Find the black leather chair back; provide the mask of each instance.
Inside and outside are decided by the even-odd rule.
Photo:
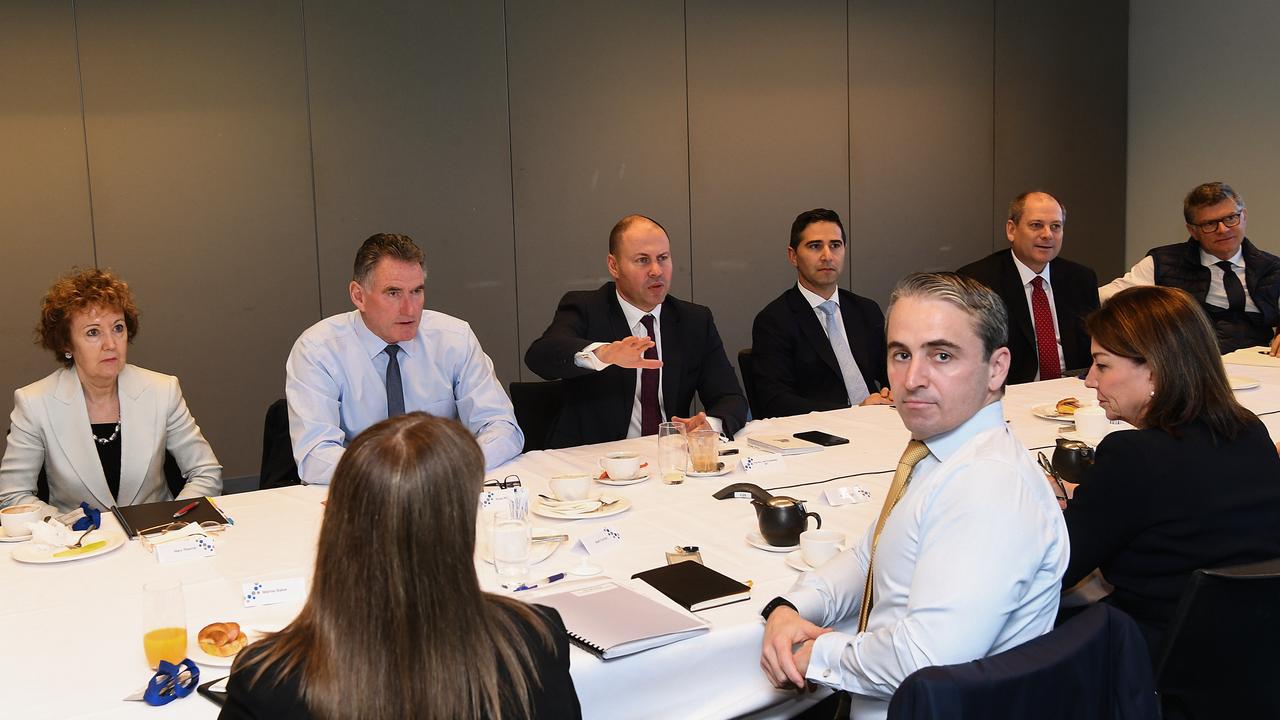
[[[1280,558],[1270,561],[1219,569],[1202,569],[1194,572],[1166,635],[1165,645],[1156,668],[1157,686],[1167,718],[1280,718],[1280,662],[1275,657],[1280,644]]]
[[[758,418],[760,410],[756,393],[755,379],[753,373],[752,348],[746,348],[738,352],[738,368],[742,378],[743,384],[752,418]]]
[[[559,415],[563,402],[563,388],[560,380],[541,382],[511,382],[508,389],[514,408],[516,420],[524,435],[525,440],[523,452],[547,449],[551,432]]]
[[[1139,627],[1128,615],[1106,604],[1093,604],[1049,633],[999,654],[962,664],[922,668],[906,678],[893,697],[888,710],[888,720],[1020,720],[1031,717],[1040,720],[1096,720],[1100,719],[1159,720],[1159,715],[1147,648]]]
[[[287,401],[282,398],[273,402],[269,407],[265,416],[262,453],[259,480],[259,488],[264,489],[301,484],[296,463],[293,456],[289,431]]]

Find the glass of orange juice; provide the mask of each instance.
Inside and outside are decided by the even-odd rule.
[[[143,587],[143,625],[144,631],[143,644],[147,660],[151,668],[157,668],[161,660],[176,664],[186,658],[187,640],[185,601],[181,582],[174,580],[147,582]]]

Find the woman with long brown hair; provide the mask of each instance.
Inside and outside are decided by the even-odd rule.
[[[1077,487],[1064,512],[1071,543],[1070,562],[1062,582],[1070,588],[1097,567],[1115,590],[1106,600],[1135,617],[1143,631],[1153,658],[1162,650],[1163,636],[1193,570],[1220,567],[1280,557],[1280,459],[1261,420],[1238,403],[1230,387],[1209,320],[1188,293],[1165,286],[1132,287],[1113,296],[1085,322],[1092,339],[1093,364],[1086,379],[1109,418],[1126,420],[1138,430],[1109,433],[1097,446],[1095,464],[1085,483]]]
[[[221,718],[347,718],[399,720],[403,718],[576,718],[582,716],[569,671],[568,640],[561,620],[554,610],[482,592],[474,567],[476,513],[483,477],[484,457],[470,433],[457,422],[416,412],[384,420],[361,433],[343,453],[330,486],[309,599],[297,618],[284,630],[247,648],[236,661]]]

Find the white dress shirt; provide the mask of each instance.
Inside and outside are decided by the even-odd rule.
[[[1035,328],[1035,317],[1032,303],[1033,279],[1038,276],[1042,278],[1042,286],[1047,296],[1052,320],[1060,371],[1066,368],[1065,358],[1056,315],[1056,306],[1050,276],[1050,265],[1046,264],[1042,272],[1036,273],[1022,262],[1015,253],[1011,253],[1012,259],[1018,271],[1023,287],[1028,310],[1031,316],[1033,329]],[[1041,379],[1037,362],[1037,372],[1035,377],[1037,381]]]
[[[619,303],[629,328],[635,337],[649,338],[649,334],[642,321],[644,315],[653,315],[654,319],[653,337],[659,361],[663,358],[660,318],[663,304],[656,305],[652,310],[647,312],[631,304],[615,291]],[[626,438],[642,437],[641,378],[642,368],[636,368],[635,389],[631,414]],[[594,351],[598,348],[610,343],[604,342],[592,342],[575,354],[574,362],[576,366],[597,371],[610,367],[613,364],[601,361]],[[668,416],[665,407],[661,369],[659,367],[658,386],[658,396],[660,415],[664,422]],[[722,420],[707,415],[707,420],[712,429],[717,432],[722,432]]]
[[[1068,562],[1069,540],[1061,512],[1041,471],[1004,424],[1002,402],[990,403],[955,430],[924,440],[931,453],[916,466],[909,486],[884,525],[877,549],[873,604],[865,633],[833,631],[815,640],[806,676],[816,683],[852,691],[856,717],[883,717],[893,692],[908,675],[922,667],[965,662],[1009,649],[1052,630],[1059,603],[1060,581]],[[866,574],[873,524],[856,548],[844,552],[814,572],[803,573],[786,597],[805,619],[825,627],[844,621],[857,621]]]
[[[390,356],[383,352],[388,344],[367,328],[358,310],[324,319],[303,333],[293,347],[286,364],[286,386],[291,440],[301,479],[307,484],[327,484],[347,444],[364,429],[388,417],[385,377]],[[475,435],[484,454],[486,469],[494,468],[521,453],[525,439],[514,418],[513,406],[494,374],[493,365],[466,322],[429,309],[423,312],[415,338],[399,343],[405,412],[422,411],[435,416],[457,419]]]
[[[797,282],[796,286],[802,296],[810,305],[813,310],[821,328],[825,334],[829,335],[826,316],[819,308],[820,305],[828,300],[828,298],[823,298],[815,293],[804,287],[801,283]],[[843,326],[843,319],[840,308],[840,301],[839,292],[837,289],[829,299],[834,301],[836,306],[835,321],[838,322]]]
[[[1125,275],[1099,288],[1100,301],[1104,302],[1118,292],[1130,287],[1155,285],[1155,268],[1153,256],[1146,255]],[[1229,304],[1223,283],[1224,271],[1216,265],[1220,259],[1200,249],[1200,262],[1210,271],[1210,283],[1205,300],[1206,304],[1228,310]],[[1242,249],[1238,249],[1234,256],[1229,259],[1245,293],[1245,311],[1253,313],[1259,312],[1250,295],[1246,281]]]

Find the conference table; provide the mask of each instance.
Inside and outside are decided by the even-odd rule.
[[[750,600],[698,612],[712,627],[705,635],[606,662],[573,646],[571,668],[585,718],[681,718],[788,717],[807,700],[771,687],[757,666],[763,626],[758,614],[765,603],[791,586],[799,575],[784,554],[759,550],[745,540],[758,524],[748,499],[715,500],[711,494],[728,484],[745,481],[800,500],[822,516],[824,528],[839,530],[855,543],[876,517],[908,434],[891,406],[875,406],[750,422],[725,449],[738,448],[738,454],[723,457],[734,469],[722,477],[690,478],[680,485],[664,485],[655,472],[645,483],[599,489],[631,500],[632,508],[606,519],[566,520],[534,517],[534,525],[569,534],[570,540],[530,571],[536,578],[575,568],[586,553],[576,542],[607,528],[621,536],[621,542],[590,557],[607,576],[663,602],[667,601],[631,575],[666,563],[665,553],[679,546],[697,546],[706,565],[753,586]],[[184,586],[188,627],[192,633],[211,621],[235,620],[250,628],[277,629],[298,613],[300,601],[246,608],[242,598],[245,582],[306,582],[311,575],[326,488],[296,486],[224,496],[217,503],[235,524],[216,537],[216,555],[165,565],[136,540],[101,556],[52,565],[23,564],[9,557],[18,543],[0,546],[0,715],[31,720],[47,718],[215,718],[219,707],[197,694],[157,708],[123,699],[146,684],[151,674],[143,654],[142,585],[158,579],[179,579]],[[547,491],[550,476],[597,471],[597,458],[612,450],[634,450],[656,468],[657,443],[652,437],[561,450],[529,452],[486,474],[487,480],[516,475],[531,494]],[[1029,449],[1051,451],[1063,423],[1034,416],[1032,409],[1067,396],[1095,397],[1077,378],[1009,386],[1003,405],[1009,428]],[[781,468],[746,471],[733,460],[766,455],[748,445],[747,438],[818,429],[850,439],[848,444],[783,458]],[[1280,367],[1227,365],[1229,375],[1260,383],[1236,393],[1243,405],[1261,416],[1275,438],[1280,438]],[[870,501],[832,507],[824,498],[823,490],[856,485],[871,493]],[[485,589],[503,593],[492,566],[478,557],[475,564]],[[226,667],[202,666],[202,681],[226,675]],[[556,591],[580,580],[566,580],[545,589]],[[104,514],[104,528],[117,529],[114,518]],[[536,602],[538,591],[518,594]]]

